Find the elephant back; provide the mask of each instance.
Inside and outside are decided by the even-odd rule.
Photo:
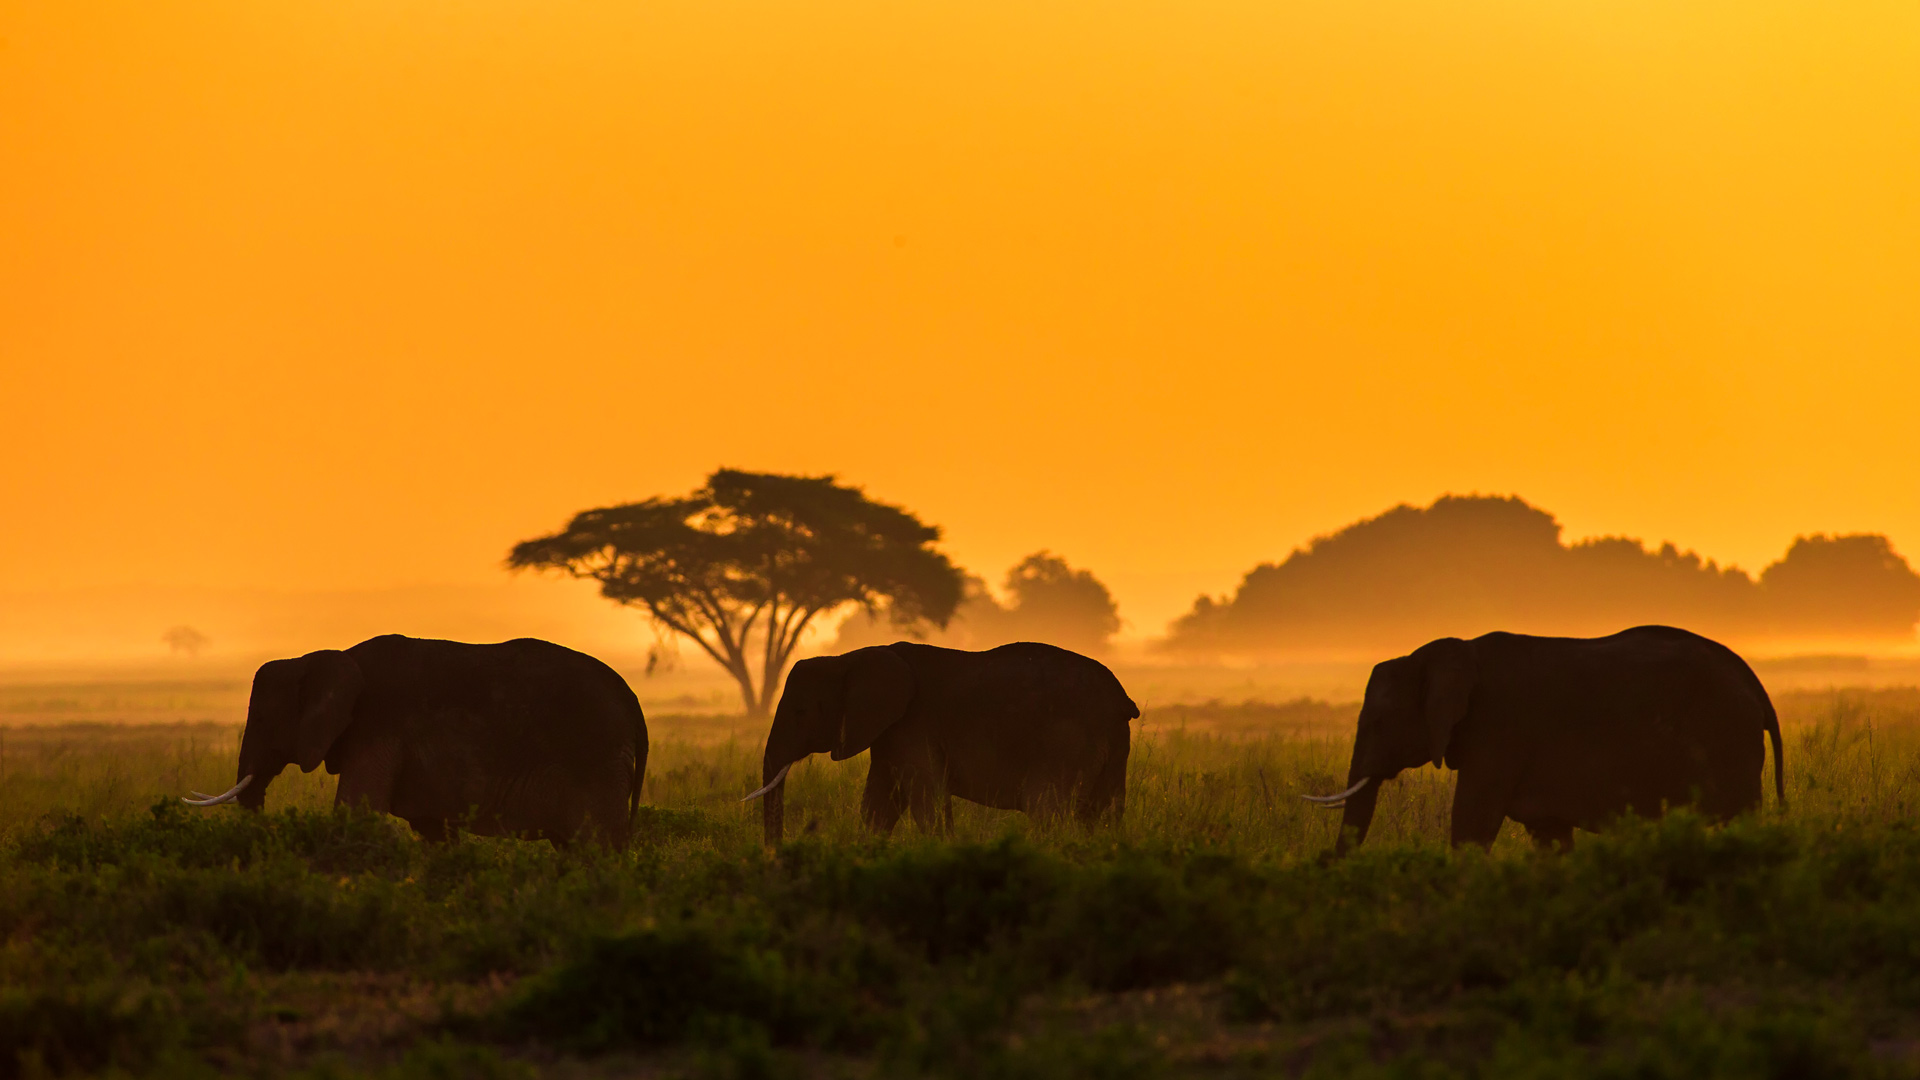
[[[1001,646],[988,653],[1006,655],[1016,670],[1024,669],[1034,681],[1039,692],[1063,706],[1079,706],[1105,716],[1126,720],[1137,719],[1141,712],[1115,675],[1106,665],[1091,657],[1054,645],[1036,642],[1019,642]]]

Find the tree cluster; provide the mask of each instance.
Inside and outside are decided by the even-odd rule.
[[[1089,570],[1072,568],[1063,558],[1044,550],[1031,554],[1007,572],[1001,589],[1008,601],[998,601],[980,577],[967,575],[964,595],[951,621],[943,628],[920,620],[901,620],[893,612],[855,612],[840,625],[833,651],[838,651],[894,641],[903,636],[947,647],[978,650],[1016,641],[1040,641],[1096,656],[1107,652],[1122,623],[1112,594]]]
[[[1670,623],[1733,642],[1910,640],[1920,613],[1920,578],[1880,535],[1804,536],[1757,577],[1665,543],[1656,550],[1628,537],[1605,537],[1564,544],[1556,518],[1516,497],[1447,496],[1424,508],[1403,505],[1314,540],[1283,561],[1254,567],[1231,598],[1201,598],[1170,630],[1168,648],[1200,654],[1402,649],[1442,635],[1470,636],[1497,629],[1547,634],[1595,635],[1645,623]]]
[[[1425,508],[1402,505],[1313,541],[1281,562],[1255,566],[1232,597],[1202,597],[1171,628],[1165,647],[1190,654],[1387,653],[1446,635],[1471,636],[1493,630],[1590,636],[1648,623],[1676,624],[1736,644],[1911,640],[1920,612],[1920,578],[1880,535],[1803,536],[1757,577],[1666,543],[1656,550],[1625,536],[1564,543],[1556,518],[1516,497],[1446,496]],[[645,610],[661,631],[689,639],[737,680],[749,715],[767,715],[791,659],[809,630],[849,609],[830,648],[840,651],[906,638],[980,650],[1015,640],[1044,641],[1089,654],[1104,653],[1121,624],[1113,596],[1094,575],[1043,549],[1010,569],[997,596],[935,548],[941,530],[829,476],[805,477],[721,469],[694,493],[583,511],[558,532],[516,544],[507,562],[514,569],[546,569],[595,580],[606,598]]]

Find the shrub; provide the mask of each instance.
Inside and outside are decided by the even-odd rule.
[[[807,1006],[799,1000],[779,954],[699,927],[679,927],[669,930],[648,929],[593,940],[578,957],[533,980],[503,1012],[504,1028],[511,1033],[552,1039],[574,1049],[590,1051],[676,1042],[697,1034],[715,1035],[749,1027],[790,1039],[799,1033]]]
[[[149,1065],[177,1041],[175,1018],[167,1000],[147,987],[109,984],[33,991],[14,989],[0,990],[0,1079],[43,1074],[68,1075],[98,1072],[106,1068],[139,1069]]]

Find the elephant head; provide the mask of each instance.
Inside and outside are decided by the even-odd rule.
[[[339,650],[322,650],[296,658],[271,661],[259,668],[253,683],[239,757],[236,786],[221,795],[209,796],[196,792],[189,803],[206,807],[235,800],[248,809],[261,809],[267,785],[291,763],[308,772],[319,766],[352,720],[354,705],[366,682],[354,658]]]
[[[780,842],[783,834],[783,794],[785,778],[792,765],[814,753],[827,753],[837,762],[865,751],[890,727],[905,716],[916,685],[908,663],[889,647],[875,646],[838,656],[810,658],[797,662],[789,673],[767,740],[763,764],[763,788],[746,798],[763,798],[764,839],[770,845]]]
[[[1445,638],[1428,643],[1407,656],[1376,664],[1368,683],[1356,733],[1346,790],[1334,796],[1308,798],[1329,807],[1345,807],[1337,852],[1364,841],[1375,811],[1380,784],[1406,770],[1427,764],[1443,765],[1454,729],[1465,716],[1477,673],[1473,646],[1460,638]]]

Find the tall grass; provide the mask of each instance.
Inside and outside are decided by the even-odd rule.
[[[811,759],[790,777],[789,845],[762,851],[757,808],[739,802],[758,783],[759,731],[726,717],[658,717],[636,844],[621,854],[485,838],[426,845],[390,819],[331,813],[332,777],[291,773],[274,783],[266,815],[182,807],[176,796],[232,783],[238,730],[213,724],[8,728],[0,751],[0,1076],[102,1071],[510,1076],[543,1069],[722,1075],[1144,1076],[1148,1075],[1783,1076],[1909,1075],[1920,1030],[1920,841],[1910,825],[1920,778],[1920,690],[1787,695],[1789,804],[1721,829],[1685,814],[1580,838],[1571,857],[1540,856],[1511,828],[1489,855],[1445,850],[1451,774],[1426,768],[1385,787],[1370,841],[1354,859],[1324,861],[1338,817],[1296,797],[1333,790],[1345,776],[1352,706],[1214,705],[1150,711],[1135,738],[1124,825],[1094,832],[957,803],[953,836],[870,838],[858,823],[865,762]]]
[[[1136,726],[1122,836],[1137,840],[1223,843],[1264,852],[1306,855],[1331,845],[1338,816],[1297,798],[1343,787],[1356,707],[1299,702],[1286,705],[1178,706],[1149,711]],[[233,782],[239,729],[205,723],[140,725],[76,724],[0,729],[0,831],[36,821],[51,813],[102,819],[140,814],[159,797],[225,789]],[[1862,822],[1903,820],[1920,808],[1920,689],[1796,693],[1780,699],[1787,754],[1788,800],[1795,816]],[[739,799],[759,785],[762,727],[735,716],[655,716],[644,803],[669,810],[699,810],[714,836],[736,844],[758,840],[758,810]],[[846,842],[863,837],[858,807],[866,770],[864,757],[836,763],[818,755],[795,767],[787,788],[789,830]],[[1430,768],[1409,772],[1384,787],[1369,843],[1445,843],[1454,774]],[[954,839],[979,843],[1011,832],[1038,838],[1052,833],[1019,815],[955,801]],[[335,777],[288,770],[270,788],[269,808],[317,810],[330,806]],[[1510,822],[1498,846],[1522,843],[1525,834]]]

